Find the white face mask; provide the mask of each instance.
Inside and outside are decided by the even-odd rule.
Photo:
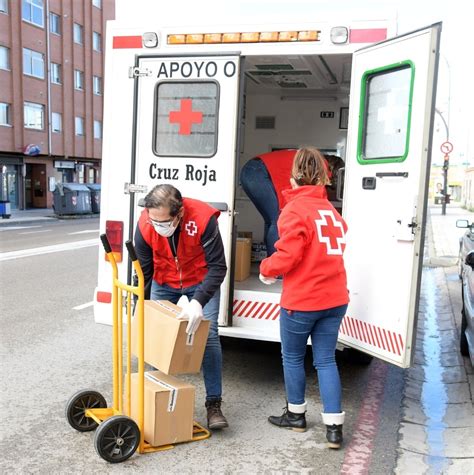
[[[169,237],[173,235],[177,227],[177,226],[173,225],[174,220],[173,220],[168,223],[158,223],[151,221],[150,222],[157,233],[164,237]]]

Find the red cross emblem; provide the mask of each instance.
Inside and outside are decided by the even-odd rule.
[[[202,123],[203,116],[202,112],[194,111],[192,109],[192,99],[181,99],[180,103],[181,109],[178,111],[170,111],[169,116],[169,123],[178,123],[180,127],[179,128],[179,134],[184,135],[190,135],[191,133],[192,124],[194,123],[198,124]]]
[[[188,234],[188,235],[193,236],[197,233],[198,229],[195,222],[194,221],[190,221],[185,225],[185,229]]]
[[[329,255],[342,255],[343,251],[343,246],[345,243],[345,235],[342,223],[336,219],[332,210],[320,210],[319,212],[321,219],[317,219],[315,220],[318,236],[321,243],[326,245],[327,253]],[[329,217],[331,222],[327,222]]]

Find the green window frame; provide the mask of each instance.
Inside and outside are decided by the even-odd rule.
[[[415,67],[413,61],[408,60],[366,71],[363,75],[361,81],[361,90],[359,110],[359,121],[357,159],[360,164],[395,163],[405,161],[408,155],[410,138],[413,93],[415,72]],[[409,84],[405,87],[398,87],[405,79],[405,74],[409,74]],[[387,148],[387,155],[381,153],[381,147]],[[389,86],[392,81],[392,88],[384,89],[385,81]]]

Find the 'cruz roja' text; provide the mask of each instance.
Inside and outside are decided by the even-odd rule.
[[[184,181],[195,181],[200,182],[203,187],[209,182],[216,182],[216,171],[208,168],[206,164],[203,169],[194,167],[193,165],[187,164],[184,173]],[[181,178],[180,174],[181,170],[177,168],[164,168],[158,167],[156,163],[151,163],[149,169],[149,175],[151,179],[166,180],[180,180]]]

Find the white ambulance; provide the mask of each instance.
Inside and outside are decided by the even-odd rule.
[[[308,18],[298,24],[261,24],[233,26],[160,27],[153,21],[132,28],[127,22],[108,22],[106,45],[101,232],[106,232],[119,261],[120,279],[131,282],[131,266],[124,250],[124,241],[132,239],[140,211],[139,201],[157,183],[171,183],[185,195],[210,203],[221,211],[219,222],[229,270],[221,288],[220,335],[259,340],[279,341],[279,304],[281,283],[266,287],[258,280],[258,263],[253,263],[250,277],[240,282],[233,280],[237,232],[251,233],[255,242],[263,241],[263,220],[241,188],[238,177],[243,164],[259,154],[278,149],[311,145],[345,159],[344,186],[339,188],[338,204],[349,227],[345,257],[351,301],[340,330],[339,343],[405,368],[411,363],[419,297],[433,122],[441,24],[435,24],[397,37],[393,20],[312,21]],[[96,322],[111,323],[111,268],[100,248],[98,276],[94,308]]]

